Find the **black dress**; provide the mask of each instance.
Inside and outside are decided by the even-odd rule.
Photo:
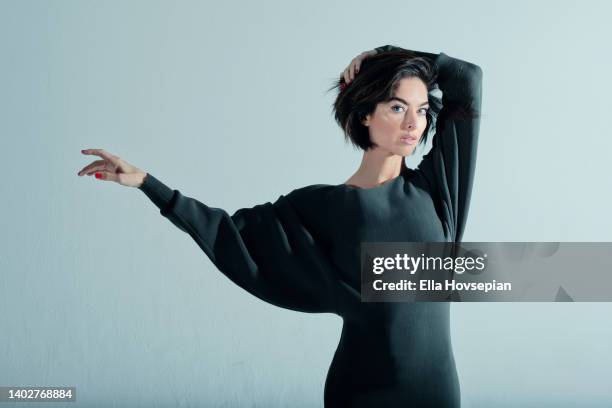
[[[210,207],[167,186],[149,173],[140,188],[172,223],[192,237],[220,271],[242,288],[265,301],[284,308],[307,312],[328,312],[340,315],[344,322],[341,338],[327,376],[324,399],[326,407],[459,407],[460,391],[450,338],[449,303],[360,303],[360,242],[420,241],[437,242],[460,241],[465,226],[474,174],[481,102],[482,70],[477,65],[448,56],[412,51],[419,56],[429,58],[439,68],[438,84],[443,93],[443,107],[438,117],[431,149],[416,169],[404,168],[401,175],[374,188],[364,189],[343,184],[335,185],[319,184],[298,188],[274,201],[238,210],[231,216],[222,209]],[[380,51],[397,47],[385,46]]]

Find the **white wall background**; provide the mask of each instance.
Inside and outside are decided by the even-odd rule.
[[[270,306],[247,294],[218,272],[192,240],[162,217],[142,192],[75,174],[94,157],[79,154],[82,148],[103,148],[148,171],[173,188],[227,212],[268,201],[301,185],[344,182],[358,166],[361,155],[346,144],[330,113],[334,94],[324,92],[350,59],[362,51],[388,43],[421,51],[441,52],[479,64],[484,72],[481,140],[473,198],[464,241],[611,241],[612,227],[608,155],[612,145],[608,127],[612,69],[610,7],[606,2],[514,1],[503,4],[480,1],[317,2],[93,1],[0,1],[0,168],[2,196],[0,210],[0,386],[77,386],[77,406],[255,406],[259,407],[322,406],[325,376],[340,335],[340,317],[298,313]],[[486,304],[452,304],[452,334],[465,407],[608,406],[611,402],[611,304]]]

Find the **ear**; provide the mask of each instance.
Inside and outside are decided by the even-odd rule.
[[[365,116],[361,121],[362,124],[367,127],[369,126],[371,117],[371,114],[369,114]]]

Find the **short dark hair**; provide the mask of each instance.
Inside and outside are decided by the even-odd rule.
[[[413,53],[406,50],[392,50],[380,52],[363,60],[358,73],[347,87],[342,75],[329,90],[338,89],[338,94],[333,105],[334,118],[343,131],[346,140],[351,142],[356,147],[366,150],[377,145],[370,140],[369,129],[361,122],[369,114],[373,113],[378,103],[389,101],[397,90],[401,79],[411,77],[420,78],[427,87],[430,107],[426,113],[427,124],[422,137],[420,143],[426,143],[430,129],[436,118],[442,106],[441,101],[432,96],[429,92],[437,88],[436,79],[438,74],[435,65],[431,64],[426,58],[418,57]]]

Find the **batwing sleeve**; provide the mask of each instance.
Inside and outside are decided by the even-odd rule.
[[[442,95],[441,102],[437,93],[430,91],[430,107],[439,104],[431,150],[423,158],[417,169],[427,180],[435,200],[440,206],[440,210],[448,235],[453,237],[455,242],[460,242],[465,228],[474,178],[480,122],[482,99],[482,69],[476,64],[451,57],[444,53],[436,54],[402,49],[391,45],[375,48],[379,52],[400,49],[411,52],[432,62],[437,72],[437,83]]]
[[[335,285],[337,275],[325,254],[301,220],[287,196],[281,195],[277,201],[240,209],[230,216],[224,209],[210,207],[193,198],[185,196],[178,190],[173,190],[149,173],[140,188],[159,209],[161,214],[192,238],[218,269],[241,288],[269,303],[288,309],[313,313],[329,312],[336,313]]]

